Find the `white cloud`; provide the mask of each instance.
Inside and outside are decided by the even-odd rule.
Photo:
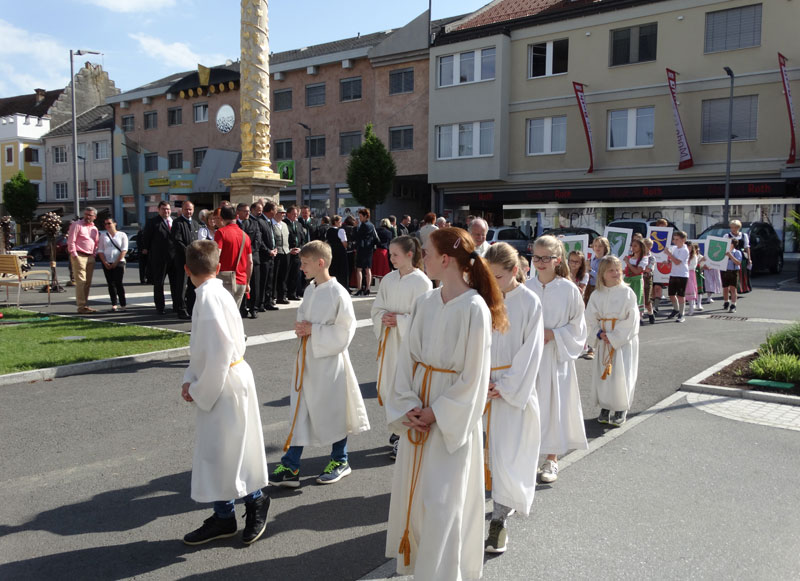
[[[158,11],[165,8],[172,8],[175,4],[177,0],[83,0],[87,3],[115,12],[126,13]]]
[[[69,49],[52,37],[44,34],[34,33],[17,27],[7,21],[0,19],[0,52],[3,56],[3,60],[0,64],[0,76],[3,80],[0,84],[0,95],[5,96],[32,93],[36,87],[50,90],[65,87],[69,81]]]
[[[199,63],[209,66],[221,64],[226,57],[215,54],[200,54],[193,51],[188,44],[180,42],[168,43],[158,38],[142,33],[129,34],[129,37],[137,41],[141,50],[150,57],[169,67],[177,67],[181,69],[194,69]]]

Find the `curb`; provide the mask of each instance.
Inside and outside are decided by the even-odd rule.
[[[188,358],[190,353],[189,346],[165,350],[99,360],[21,372],[4,375],[0,375],[0,386],[39,381],[51,380],[57,378],[89,373],[97,371],[117,368],[154,361],[165,361]]]
[[[800,406],[800,397],[797,396],[743,389],[702,384],[702,381],[742,357],[752,354],[756,351],[752,349],[731,355],[731,356],[689,379],[681,385],[680,390],[684,392],[700,393],[772,403]]]

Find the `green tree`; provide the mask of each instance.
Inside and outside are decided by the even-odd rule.
[[[363,144],[351,152],[347,168],[347,180],[350,191],[355,199],[364,206],[374,211],[375,207],[383,202],[391,190],[396,173],[396,166],[392,157],[381,140],[374,133],[371,122],[365,129],[365,138]]]
[[[22,171],[20,171],[3,185],[3,201],[7,211],[19,225],[28,223],[30,228],[30,223],[33,219],[38,205],[38,196],[35,188]]]

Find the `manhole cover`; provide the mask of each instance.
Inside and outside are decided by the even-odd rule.
[[[86,337],[84,336],[64,336],[66,337],[62,337],[59,339],[66,341],[74,341],[86,339]]]

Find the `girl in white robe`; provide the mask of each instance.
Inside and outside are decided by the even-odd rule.
[[[593,403],[602,407],[598,422],[619,426],[624,423],[632,402],[638,373],[639,329],[637,299],[635,294],[622,280],[622,265],[616,257],[610,256],[602,260],[598,272],[598,288],[592,296],[586,310],[586,318],[589,335],[595,344],[598,355],[594,362],[593,379],[590,393]]]
[[[393,480],[387,536],[386,556],[397,559],[397,573],[414,574],[416,579],[427,581],[477,579],[481,577],[483,560],[484,480],[481,418],[486,400],[490,374],[490,348],[492,328],[503,329],[508,325],[500,291],[485,262],[475,251],[474,243],[466,231],[456,228],[443,228],[432,232],[423,247],[424,263],[428,277],[443,281],[442,287],[428,292],[416,301],[408,334],[401,347],[395,380],[385,394],[384,403],[390,428],[401,436]]]
[[[409,236],[401,236],[392,240],[389,247],[389,257],[395,269],[383,278],[371,310],[373,329],[378,340],[378,373],[376,385],[378,401],[383,406],[382,394],[386,392],[394,381],[400,345],[407,335],[411,322],[411,311],[417,298],[433,288],[431,281],[422,271],[422,254],[419,242],[416,238]],[[396,457],[399,438],[398,434],[392,434],[389,441],[393,446],[391,457]]]
[[[554,236],[542,236],[535,242],[532,263],[537,275],[529,279],[526,284],[541,300],[544,319],[544,349],[536,383],[536,389],[540,407],[542,434],[540,451],[547,456],[539,471],[539,479],[545,483],[553,483],[558,477],[557,457],[572,449],[588,449],[588,443],[586,438],[575,361],[580,356],[587,339],[583,299],[577,286],[568,279],[569,273],[564,258],[564,245]]]
[[[484,551],[494,553],[505,553],[507,541],[506,519],[513,510],[528,516],[534,498],[540,441],[539,407],[535,389],[535,382],[544,344],[541,302],[536,295],[520,282],[519,253],[507,243],[497,243],[489,248],[485,256],[490,268],[502,291],[509,321],[509,330],[505,333],[494,332],[492,336],[491,355],[491,372],[486,410],[486,443],[484,447],[485,461],[488,468],[487,489],[491,490],[494,507]]]

